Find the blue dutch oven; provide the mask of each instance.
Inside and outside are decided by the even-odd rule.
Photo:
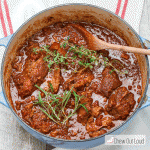
[[[142,95],[141,100],[139,104],[133,113],[119,126],[110,131],[103,135],[94,138],[82,140],[68,140],[60,139],[48,136],[41,133],[33,129],[22,120],[16,113],[13,108],[13,104],[11,98],[9,90],[9,79],[11,71],[11,64],[16,55],[17,49],[22,46],[25,40],[44,27],[57,22],[74,21],[78,20],[79,21],[95,23],[105,27],[111,30],[128,42],[128,45],[141,48],[145,48],[145,46],[150,47],[149,41],[139,36],[133,29],[129,24],[113,13],[103,8],[91,5],[83,4],[67,4],[65,5],[58,6],[51,8],[47,9],[37,14],[23,24],[14,34],[0,40],[0,46],[5,46],[6,48],[3,58],[2,62],[1,71],[1,76],[2,92],[0,93],[1,97],[0,98],[0,102],[6,106],[6,107],[10,108],[12,112],[16,117],[21,126],[35,137],[40,140],[48,144],[52,145],[56,147],[66,148],[73,149],[71,148],[82,149],[89,148],[97,146],[105,143],[105,135],[115,135],[121,133],[130,123],[135,115],[142,109],[150,105],[150,98],[146,98],[146,94],[149,82],[149,65],[147,56],[143,55],[135,54],[139,63],[142,76]]]

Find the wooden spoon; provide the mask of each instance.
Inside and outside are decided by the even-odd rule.
[[[118,50],[122,51],[135,53],[147,55],[150,55],[150,51],[146,49],[132,47],[126,46],[121,45],[111,44],[99,39],[90,33],[83,27],[77,24],[69,24],[69,26],[71,26],[81,33],[84,37],[87,43],[89,49],[94,50],[109,49]]]

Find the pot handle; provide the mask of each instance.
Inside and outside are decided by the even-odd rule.
[[[8,47],[7,46],[8,44],[13,35],[14,34],[10,35],[1,39],[0,40],[0,46]],[[9,107],[8,103],[7,103],[3,93],[4,92],[0,92],[0,103],[9,108]]]
[[[14,34],[10,35],[1,39],[0,40],[0,46],[5,46],[6,48],[8,44],[13,35]]]
[[[0,103],[9,108],[9,106],[4,96],[3,92],[0,92]]]
[[[142,41],[147,48],[148,49],[150,49],[150,41],[140,36],[139,36]]]
[[[145,99],[145,101],[143,105],[141,106],[140,110],[149,106],[150,106],[150,97],[147,96]],[[150,49],[150,41],[140,36],[141,39],[145,46],[149,49]],[[149,71],[150,73],[150,69],[149,67]]]

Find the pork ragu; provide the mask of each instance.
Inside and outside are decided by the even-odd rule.
[[[22,48],[18,49],[16,57],[12,64],[12,72],[10,80],[10,91],[15,110],[20,117],[29,125],[34,129],[49,136],[65,139],[74,139],[72,140],[87,139],[99,136],[118,126],[130,116],[140,101],[141,91],[141,75],[139,66],[135,54],[122,52],[114,50],[107,50],[105,49],[97,51],[89,50],[83,35],[73,28],[70,23],[65,22],[47,26],[35,34],[27,41],[25,43]],[[110,43],[125,45],[127,45],[127,42],[113,32],[105,28],[95,24],[82,23],[78,23],[94,35],[101,39]]]

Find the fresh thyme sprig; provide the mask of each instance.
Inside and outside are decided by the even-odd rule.
[[[73,52],[73,54],[70,58],[66,52],[65,56],[61,55],[60,53],[56,51],[52,52],[53,51],[49,50],[49,46],[44,46],[39,49],[35,49],[35,47],[33,50],[35,54],[38,54],[39,51],[44,51],[46,52],[46,56],[44,57],[44,61],[46,61],[51,72],[51,68],[53,64],[62,64],[67,66],[73,70],[74,72],[78,72],[76,71],[80,68],[76,68],[76,63],[77,64],[85,69],[88,68],[92,69],[94,65],[99,66],[97,65],[101,64],[105,66],[111,66],[113,71],[111,73],[114,71],[115,71],[121,74],[128,74],[128,71],[126,70],[122,71],[118,69],[111,63],[107,57],[102,57],[104,56],[100,53],[95,52],[97,51],[90,50],[84,47],[83,45],[79,47],[80,46],[74,45],[76,44],[69,43],[69,38],[68,38],[62,42],[61,43],[60,47],[63,48],[69,47],[68,48],[69,52]],[[71,65],[74,65],[75,65],[75,67],[74,69]],[[79,59],[76,58],[79,57]],[[122,65],[121,62],[120,64]],[[72,64],[70,65],[67,64]]]
[[[66,121],[74,115],[75,115],[77,110],[81,107],[83,107],[86,111],[88,114],[88,111],[86,107],[85,106],[86,103],[82,104],[81,105],[80,100],[85,96],[79,96],[75,91],[71,91],[73,90],[73,86],[70,91],[65,91],[63,96],[62,97],[56,94],[53,94],[44,90],[40,87],[37,85],[35,85],[37,88],[45,94],[45,98],[42,98],[40,93],[39,91],[38,101],[35,101],[34,103],[35,105],[39,105],[41,106],[40,109],[44,114],[56,123],[60,125],[61,124],[65,124]],[[74,97],[75,102],[75,106],[73,110],[67,115],[66,110],[67,109],[66,107],[68,103],[72,96]],[[53,89],[52,84],[50,88]]]
[[[98,54],[96,51],[90,50],[84,47],[83,45],[81,46],[80,47],[71,43],[69,43],[68,39],[69,39],[68,37],[66,41],[65,39],[61,44],[61,47],[66,48],[67,46],[69,47],[69,51],[73,51],[74,53],[78,54],[78,55],[81,59],[82,57],[86,58],[86,61],[84,61],[89,63],[84,63],[81,61],[80,60],[79,64],[84,66],[85,67],[90,67],[88,68],[92,69],[94,64],[95,65],[97,66],[100,62],[101,63],[105,66],[110,66],[114,69],[112,69],[113,71],[111,72],[115,71],[121,74],[128,74],[128,72],[129,71],[125,70],[123,72],[118,69],[111,63],[107,57],[103,57],[101,53]],[[120,62],[119,63],[122,65]]]
[[[58,52],[56,50],[53,52],[49,50],[49,46],[47,45],[45,46],[43,46],[39,49],[35,49],[34,47],[33,52],[36,54],[38,54],[39,51],[44,51],[46,52],[46,56],[43,58],[45,62],[46,61],[48,64],[48,66],[51,72],[51,68],[53,64],[57,64],[57,65],[59,64],[68,65],[68,61],[69,62],[73,63],[71,57],[70,59],[67,55],[67,52],[65,56],[62,55]],[[73,70],[75,69],[70,66],[69,67]]]

